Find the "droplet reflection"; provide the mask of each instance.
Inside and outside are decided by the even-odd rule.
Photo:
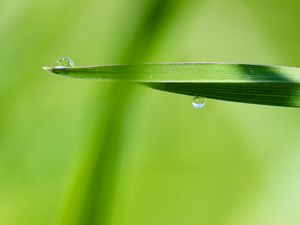
[[[194,96],[192,100],[192,104],[194,108],[199,109],[203,108],[206,104],[205,102],[205,98],[198,96]]]
[[[56,61],[56,67],[75,67],[75,64],[72,59],[64,57],[61,58]]]

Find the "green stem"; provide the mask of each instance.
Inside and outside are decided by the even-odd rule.
[[[101,103],[101,108],[105,107],[105,112],[103,116],[99,118],[97,131],[93,141],[93,148],[83,163],[82,169],[79,173],[71,194],[71,198],[66,210],[64,217],[60,224],[67,225],[75,224],[82,225],[97,225],[95,224],[106,225],[111,224],[113,213],[113,205],[115,196],[116,182],[118,178],[119,167],[119,163],[122,153],[123,125],[131,98],[133,90],[121,84],[117,84],[112,87],[108,94],[107,105]],[[153,4],[146,17],[140,23],[133,37],[125,51],[120,58],[122,62],[133,62],[139,59],[145,59],[151,48],[153,48],[159,33],[162,27],[171,17],[171,13],[174,13],[182,2],[181,0],[172,1],[170,0],[157,0],[151,1]]]

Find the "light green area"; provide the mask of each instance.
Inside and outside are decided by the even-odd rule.
[[[98,79],[119,80],[132,82],[151,83],[199,83],[243,83],[248,82],[257,83],[261,82],[268,83],[274,82],[291,83],[293,82],[298,83],[300,80],[300,68],[285,67],[241,64],[211,63],[191,62],[193,63],[172,63],[150,64],[122,65],[102,65],[96,66],[74,67],[68,66],[42,67],[47,71],[67,77],[87,79]]]
[[[0,105],[0,225],[110,224],[115,225],[223,225],[296,225],[300,223],[300,189],[299,174],[300,160],[299,119],[300,113],[298,109],[235,103],[208,99],[206,108],[199,111],[191,106],[192,97],[158,91],[141,86],[105,81],[71,79],[55,76],[42,70],[42,66],[53,65],[59,57],[70,57],[79,65],[115,64],[145,62],[145,63],[186,61],[251,63],[300,67],[300,31],[298,27],[300,2],[295,0],[279,1],[240,0],[184,1],[119,0],[81,1],[53,0],[49,1],[27,0],[1,0],[0,8]],[[109,160],[98,162],[97,153],[111,153]],[[103,201],[98,200],[100,194],[105,197]],[[112,178],[105,182],[107,173]]]

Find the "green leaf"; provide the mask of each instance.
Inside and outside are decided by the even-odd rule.
[[[212,63],[163,63],[159,64],[121,65],[112,65],[80,67],[71,68],[53,67],[46,67],[45,69],[57,74],[67,77],[89,79],[100,79],[119,80],[144,84],[150,87],[164,91],[194,96],[199,96],[216,99],[249,103],[279,106],[300,107],[300,68],[260,65],[238,64]]]

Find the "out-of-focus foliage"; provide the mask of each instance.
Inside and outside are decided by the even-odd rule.
[[[102,143],[104,137],[109,137],[110,148],[117,146],[121,152],[117,162],[112,162],[117,175],[111,206],[107,209],[113,214],[109,224],[128,225],[186,224],[223,225],[294,225],[299,224],[300,185],[298,172],[300,168],[299,109],[294,109],[249,105],[210,100],[202,111],[198,111],[191,107],[191,99],[185,96],[165,93],[137,86],[126,86],[118,89],[115,83],[66,79],[54,76],[41,70],[42,65],[52,65],[60,56],[69,56],[79,65],[118,63],[128,61],[160,62],[165,61],[222,61],[293,66],[299,66],[300,47],[299,12],[300,2],[295,0],[279,1],[214,0],[210,1],[190,0],[172,7],[165,7],[151,18],[149,13],[157,1],[145,0],[102,0],[98,1],[64,0],[39,1],[35,0],[0,0],[0,7],[0,173],[0,225],[61,224],[66,217],[76,219],[77,215],[69,207],[81,205],[79,196],[88,194],[84,192],[90,164],[94,159],[91,154],[99,134],[97,145]],[[113,122],[118,131],[117,144],[109,133],[103,134]],[[124,105],[121,89],[131,93]],[[101,205],[97,210],[102,211],[108,205]],[[107,106],[113,107],[107,116]],[[141,27],[141,20],[147,25]],[[148,34],[154,33],[148,41]],[[146,30],[149,25],[154,30]],[[97,225],[97,217],[93,223]]]

